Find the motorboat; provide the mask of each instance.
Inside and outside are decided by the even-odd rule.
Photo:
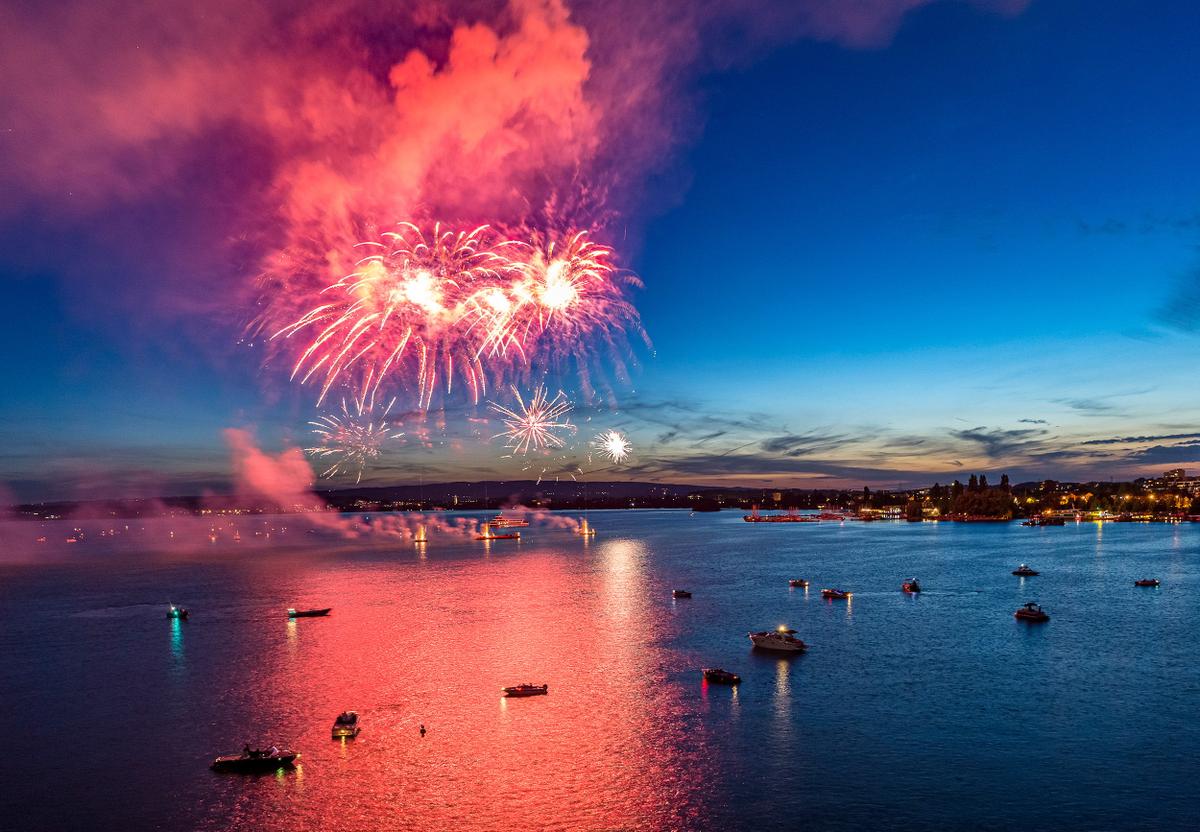
[[[790,588],[800,588],[807,589],[809,586],[809,581],[804,579],[790,579],[788,582]]]
[[[706,682],[717,684],[736,685],[740,684],[741,680],[740,676],[734,673],[718,668],[704,668],[702,671],[703,677]]]
[[[359,722],[359,717],[356,711],[345,711],[336,717],[332,727],[332,739],[355,738],[361,730]]]
[[[503,693],[506,697],[525,697],[543,695],[548,695],[548,684],[536,685],[529,683],[524,683],[519,685],[501,688]]]
[[[171,604],[166,614],[167,619],[174,619],[187,620],[189,613],[187,609]]]
[[[1138,587],[1159,587],[1161,582],[1157,579],[1149,578],[1142,578],[1144,579],[1135,580],[1134,585]]]
[[[922,591],[921,587],[917,579],[914,577],[902,583],[902,591],[909,594],[916,594]]]
[[[1040,574],[1039,572],[1033,569],[1026,564],[1022,563],[1018,568],[1012,571],[1012,575],[1025,577],[1036,576]]]
[[[300,755],[296,752],[272,746],[266,750],[251,750],[247,745],[242,754],[218,756],[210,766],[215,771],[238,773],[264,773],[292,767],[295,761]]]
[[[821,589],[822,598],[830,600],[847,600],[851,598],[853,593],[834,588],[832,589]]]
[[[331,608],[300,610],[289,608],[287,612],[289,618],[316,617],[326,616],[331,612]]]
[[[692,597],[692,593],[690,591],[682,589],[674,589],[672,592],[672,597],[676,599],[688,599]]]
[[[808,649],[807,644],[795,636],[796,630],[781,627],[775,630],[756,632],[747,635],[755,648],[780,652],[802,652]]]
[[[1050,617],[1039,605],[1033,602],[1027,602],[1013,614],[1019,620],[1027,621],[1035,623],[1048,621]]]

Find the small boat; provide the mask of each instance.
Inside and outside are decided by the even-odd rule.
[[[1135,580],[1134,585],[1138,587],[1160,587],[1160,582],[1158,579],[1148,578]]]
[[[788,581],[789,587],[796,588],[802,588],[807,589],[809,586],[809,581],[802,579],[791,579]]]
[[[358,715],[355,711],[347,711],[340,714],[336,717],[332,727],[332,738],[336,739],[349,738],[353,738],[357,736],[361,730]]]
[[[717,684],[736,685],[740,684],[741,678],[737,674],[718,668],[704,668],[702,671],[703,677],[706,682]]]
[[[672,597],[676,599],[688,599],[692,597],[692,593],[690,591],[681,589],[674,589],[672,592]]]
[[[174,619],[187,620],[189,613],[187,609],[170,604],[166,616],[169,619]]]
[[[796,631],[781,626],[778,630],[749,633],[748,636],[755,648],[780,652],[802,652],[808,649],[807,644],[795,636]]]
[[[297,752],[273,747],[266,750],[251,750],[247,747],[242,754],[218,756],[210,767],[215,771],[241,773],[263,773],[291,767],[299,756]]]
[[[851,598],[853,593],[837,589],[827,589],[821,589],[822,598],[830,600],[847,600]]]
[[[536,685],[529,683],[525,683],[515,686],[501,688],[506,697],[527,697],[548,694],[548,684]]]
[[[909,594],[916,594],[922,591],[921,587],[917,579],[915,577],[902,583],[902,591]]]
[[[328,615],[331,611],[331,608],[300,610],[289,608],[287,612],[289,618],[314,617],[320,617]]]
[[[1039,575],[1038,571],[1034,570],[1026,564],[1022,563],[1018,568],[1012,571],[1012,574],[1018,576],[1026,577]]]
[[[580,520],[580,525],[575,529],[574,533],[579,536],[586,537],[594,536],[596,533],[596,529],[590,526],[586,517]]]
[[[1033,602],[1027,602],[1024,606],[1020,608],[1013,614],[1017,619],[1036,623],[1049,621],[1050,617],[1039,605]]]

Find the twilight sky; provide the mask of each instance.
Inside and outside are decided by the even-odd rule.
[[[250,428],[269,451],[308,444],[315,397],[244,329],[262,306],[255,284],[266,264],[301,245],[336,246],[362,214],[501,223],[528,222],[529,205],[588,189],[595,232],[646,285],[630,294],[654,347],[637,350],[641,367],[602,404],[586,405],[570,378],[548,377],[577,400],[578,445],[604,427],[629,432],[635,457],[603,478],[812,486],[923,484],[983,471],[1020,480],[1122,478],[1200,464],[1197,303],[1200,298],[1200,99],[1194,43],[1200,12],[1191,2],[948,2],[755,3],[620,4],[547,0],[438,2],[366,13],[353,2],[245,12],[242,4],[18,3],[0,12],[0,276],[7,294],[0,331],[0,479],[17,499],[192,493],[229,486],[226,427]],[[398,405],[407,438],[388,449],[363,483],[553,475],[583,457],[508,459],[486,407],[450,399],[422,419]]]

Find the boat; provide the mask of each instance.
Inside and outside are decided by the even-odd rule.
[[[809,586],[809,582],[804,579],[790,579],[788,583],[789,587],[796,588],[802,588],[807,589]]]
[[[524,683],[519,685],[501,688],[503,693],[506,697],[527,697],[548,694],[548,684],[536,685],[529,683]]]
[[[1049,621],[1050,617],[1039,605],[1033,602],[1027,602],[1013,614],[1017,619],[1036,623]]]
[[[483,523],[480,529],[480,533],[475,536],[475,540],[493,540],[520,539],[520,532],[514,532],[497,534],[491,531],[491,524],[487,523]]]
[[[314,617],[320,617],[328,615],[331,611],[331,608],[300,610],[289,608],[287,612],[289,618]]]
[[[166,615],[167,619],[174,619],[187,620],[189,613],[187,609],[170,604]]]
[[[1012,574],[1018,576],[1026,577],[1039,575],[1038,571],[1034,570],[1026,564],[1022,563],[1018,568],[1012,571]]]
[[[736,685],[740,684],[741,680],[740,676],[734,673],[718,668],[704,668],[702,671],[703,677],[706,682],[718,684]]]
[[[530,524],[528,520],[521,517],[507,517],[502,513],[496,516],[489,521],[489,525],[494,528],[521,528],[528,527]]]
[[[687,599],[692,597],[692,593],[690,591],[681,589],[674,589],[672,592],[672,597],[676,599]]]
[[[748,636],[755,648],[780,652],[802,652],[808,649],[807,644],[795,636],[796,631],[781,626],[778,630],[749,633]]]
[[[589,525],[587,518],[583,518],[574,533],[579,536],[586,537],[594,536],[596,532],[595,528]]]
[[[1134,585],[1138,587],[1160,587],[1160,582],[1158,579],[1148,578],[1135,580]]]
[[[822,598],[832,600],[847,600],[851,598],[853,593],[837,589],[828,589],[821,589]]]
[[[266,750],[252,750],[247,747],[241,754],[218,756],[210,767],[215,771],[238,773],[264,773],[292,767],[295,761],[300,755],[296,752],[272,747]]]
[[[332,739],[355,738],[361,731],[358,714],[354,711],[345,711],[336,717],[332,727]]]
[[[909,594],[916,594],[922,591],[921,587],[917,579],[915,577],[902,583],[902,591]]]
[[[1030,527],[1051,526],[1065,526],[1065,519],[1061,517],[1049,516],[1040,516],[1038,517],[1033,517],[1021,523],[1022,526]]]
[[[745,522],[756,523],[813,523],[820,522],[816,516],[799,514],[795,509],[788,509],[787,514],[777,514],[769,515],[759,514],[759,506],[752,506],[751,514],[742,516]]]

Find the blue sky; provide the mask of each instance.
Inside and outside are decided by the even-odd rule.
[[[1200,343],[1178,324],[1182,294],[1195,285],[1200,237],[1200,101],[1194,40],[1200,9],[1189,3],[1034,2],[1017,15],[1001,15],[961,3],[934,3],[908,14],[891,42],[867,49],[802,38],[694,82],[702,129],[678,152],[671,175],[648,186],[663,211],[628,211],[633,267],[647,285],[635,299],[655,347],[614,413],[580,410],[581,438],[600,426],[627,429],[637,449],[631,466],[605,476],[697,482],[797,485],[923,484],[985,470],[1019,479],[1127,477],[1200,462],[1200,397],[1193,379]],[[12,302],[3,310],[0,478],[21,498],[220,489],[229,476],[221,429],[252,425],[268,448],[303,440],[312,402],[270,385],[246,346],[213,349],[204,323],[162,326],[128,293],[91,292],[111,279],[153,283],[153,268],[105,248],[111,217],[95,213],[62,222],[35,209],[0,215],[6,257],[0,266]],[[502,458],[486,430],[451,419],[432,447],[398,446],[365,478],[372,483],[518,475],[529,465]],[[46,249],[75,244],[96,260],[94,281],[63,275]]]

